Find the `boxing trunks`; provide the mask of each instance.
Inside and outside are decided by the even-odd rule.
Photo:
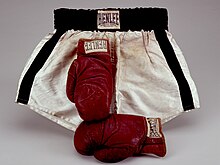
[[[77,57],[78,41],[81,39],[97,40],[103,39],[108,40],[110,48],[110,53],[112,65],[113,87],[112,99],[109,113],[128,114],[144,116],[151,118],[160,118],[163,124],[183,113],[200,107],[197,90],[181,50],[177,44],[168,28],[168,11],[164,8],[139,8],[119,9],[115,8],[103,9],[93,9],[89,10],[83,9],[71,9],[61,8],[54,10],[54,31],[43,38],[33,51],[23,70],[18,83],[16,102],[27,106],[34,111],[66,128],[74,131],[82,120],[77,111],[75,104],[70,101],[66,94],[66,86],[69,67]]]

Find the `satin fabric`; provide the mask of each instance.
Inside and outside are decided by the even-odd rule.
[[[66,95],[66,83],[68,70],[71,64],[76,57],[77,43],[80,38],[92,39],[96,39],[104,38],[110,40],[111,54],[116,54],[117,60],[115,83],[115,91],[111,108],[111,113],[128,114],[138,115],[155,118],[161,118],[163,124],[186,111],[183,109],[178,85],[176,80],[166,61],[166,60],[153,31],[138,31],[116,32],[77,31],[69,30],[62,35],[45,63],[36,75],[32,87],[28,104],[26,106],[45,117],[53,121],[66,128],[74,131],[82,120],[79,116],[75,105],[69,101]],[[167,36],[175,52],[177,58],[185,77],[189,84],[193,99],[195,109],[200,108],[198,95],[196,87],[190,73],[182,52],[175,41],[170,32],[166,31]],[[21,82],[25,74],[41,49],[48,40],[54,35],[55,31],[47,36],[36,46],[21,75],[18,85],[18,93]]]

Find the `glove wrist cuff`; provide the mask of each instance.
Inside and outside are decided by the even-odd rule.
[[[142,146],[142,148],[139,153],[142,154],[151,154],[156,155],[160,157],[161,157],[165,156],[166,152],[166,147],[164,135],[163,136],[162,130],[161,119],[159,118],[146,118],[147,130],[146,134],[146,138]]]

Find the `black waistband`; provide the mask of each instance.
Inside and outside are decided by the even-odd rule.
[[[93,30],[102,31],[129,31],[127,30],[136,31],[144,30],[147,31],[157,29],[163,29],[168,30],[168,14],[167,9],[163,8],[135,8],[121,9],[117,8],[97,9],[74,9],[60,8],[55,10],[54,11],[54,25],[55,29],[64,30],[70,30],[70,29],[86,31],[95,31]],[[98,29],[97,26],[97,15],[99,10],[112,10],[119,11],[120,21],[120,29]]]

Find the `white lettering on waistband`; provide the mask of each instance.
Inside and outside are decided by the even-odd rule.
[[[105,52],[109,51],[107,49],[107,41],[105,40],[94,40],[90,41],[85,41],[84,44],[84,48],[86,55],[87,53],[100,52]]]
[[[119,11],[117,10],[98,10],[97,19],[97,28],[100,29],[120,29],[120,22]]]

